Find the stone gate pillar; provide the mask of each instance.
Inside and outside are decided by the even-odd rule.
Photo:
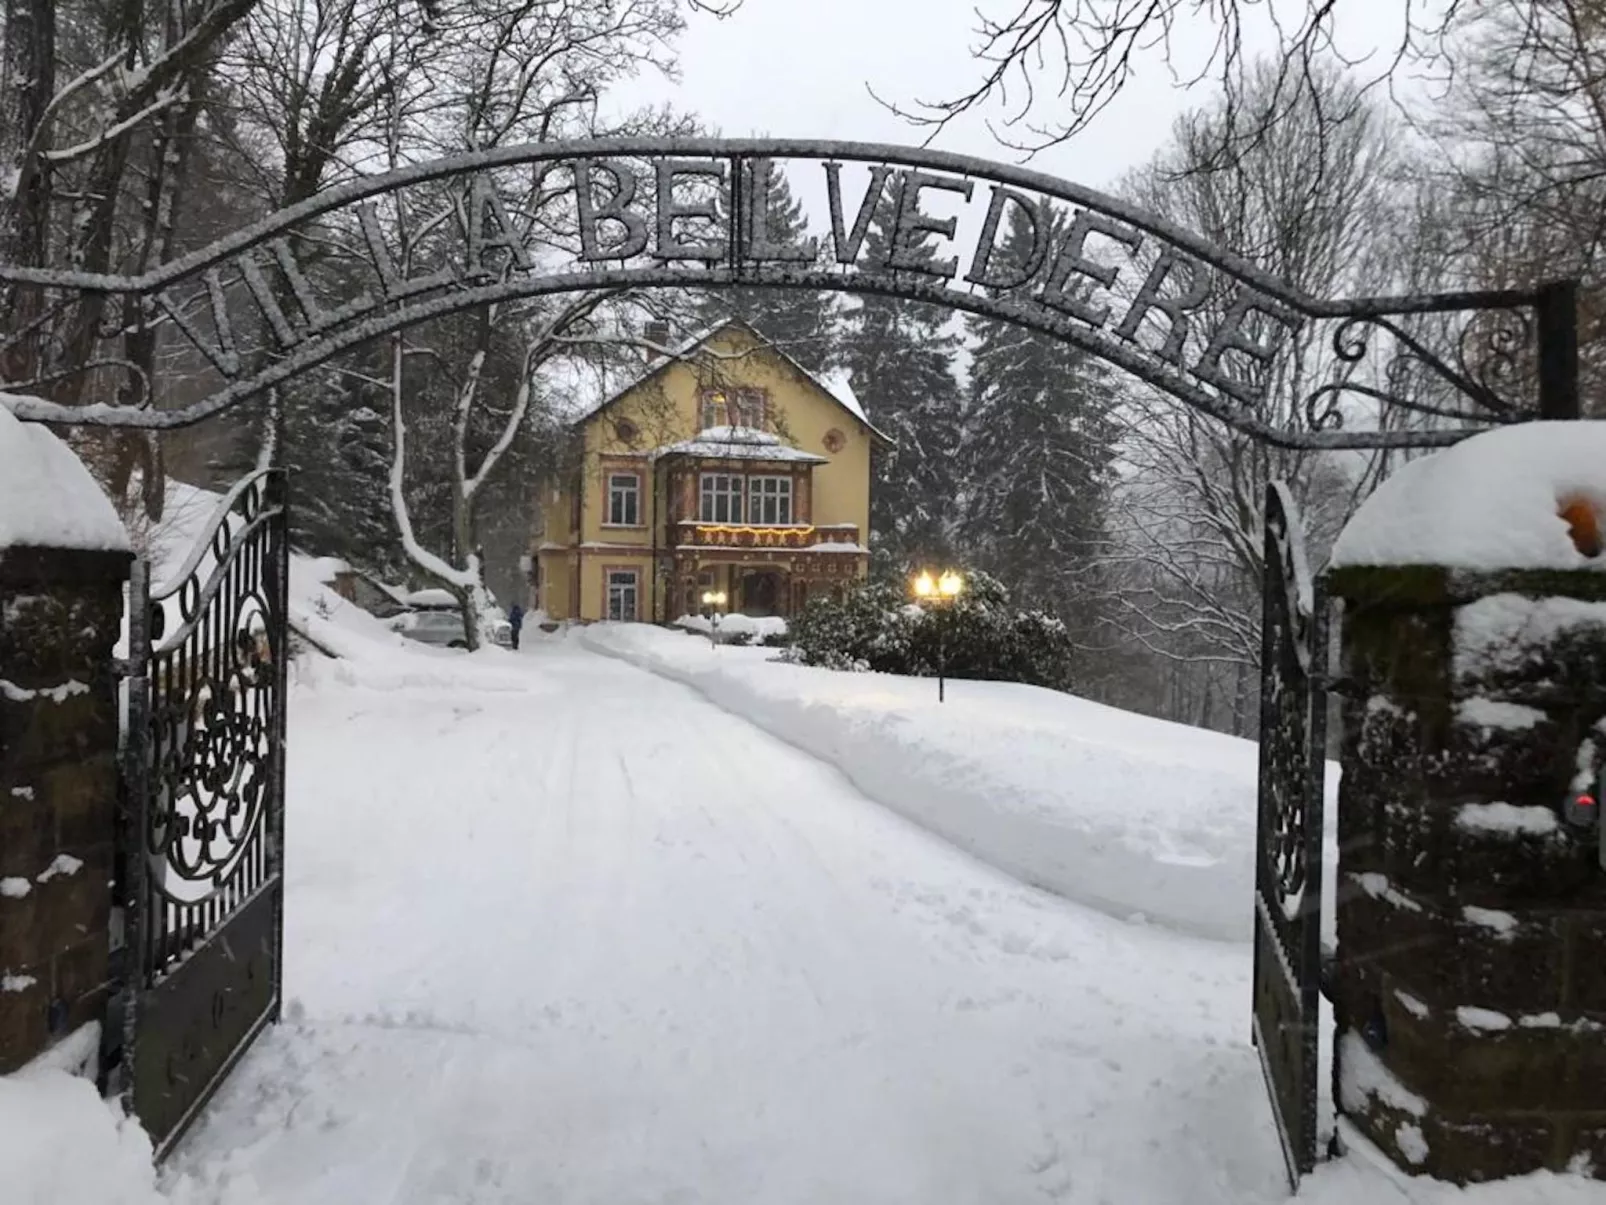
[[[111,661],[122,623],[123,590],[131,560],[128,537],[110,502],[75,455],[45,428],[19,423],[0,405],[0,1074],[14,1070],[83,1023],[102,1018],[108,990],[108,941],[118,778],[118,689]]]
[[[1335,1096],[1346,1120],[1405,1170],[1464,1184],[1551,1169],[1606,1178],[1606,876],[1596,822],[1600,771],[1606,763],[1606,561],[1579,504],[1598,516],[1606,503],[1606,424],[1545,424],[1488,434],[1409,466],[1364,506],[1335,548],[1329,590],[1342,601],[1342,766],[1338,826]]]

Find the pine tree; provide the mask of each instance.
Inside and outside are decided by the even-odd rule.
[[[336,556],[390,581],[404,566],[387,496],[391,433],[385,398],[372,386],[348,374],[321,370],[297,382],[286,409],[281,464],[289,471],[292,493],[292,538],[308,552]],[[368,372],[382,371],[376,356],[357,356],[354,365]]]
[[[973,353],[965,434],[958,466],[964,485],[963,539],[976,564],[1000,577],[1021,601],[1059,613],[1078,635],[1085,635],[1099,619],[1091,565],[1104,540],[1117,432],[1112,421],[1109,370],[1074,345],[994,320],[970,319]],[[1032,229],[1018,207],[996,258],[1002,264],[1024,267],[1032,245]]]
[[[810,372],[819,373],[838,363],[839,311],[833,293],[792,288],[742,286],[708,292],[699,302],[700,316],[708,326],[731,317],[744,319]],[[772,163],[769,174],[767,226],[763,227],[771,243],[802,245],[809,236],[802,205],[793,195],[785,175]]]
[[[952,560],[958,483],[954,456],[961,439],[963,400],[952,366],[961,348],[958,334],[951,329],[951,313],[943,307],[868,295],[847,318],[843,359],[856,393],[864,400],[876,425],[893,439],[895,446],[878,454],[872,478],[871,523],[876,566],[881,572],[903,571],[918,564]],[[898,186],[892,186],[878,208],[867,235],[864,255],[871,264],[884,264],[891,249]]]

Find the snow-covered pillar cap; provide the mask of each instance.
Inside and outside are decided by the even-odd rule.
[[[1472,572],[1606,570],[1602,533],[1606,531],[1606,422],[1528,422],[1482,433],[1401,467],[1357,510],[1332,548],[1331,567],[1430,566]]]
[[[21,422],[0,401],[0,550],[24,546],[76,550],[131,551],[130,538],[112,503],[77,455],[59,438],[43,425]]]

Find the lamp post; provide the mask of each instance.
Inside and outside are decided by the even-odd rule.
[[[710,638],[712,646],[717,647],[717,637],[720,608],[724,607],[727,601],[727,594],[723,591],[708,590],[703,592],[701,598],[705,615],[710,621]]]
[[[922,571],[914,580],[912,586],[915,595],[922,603],[937,605],[939,616],[937,620],[938,644],[939,702],[945,702],[946,621],[940,616],[948,611],[963,591],[965,581],[959,572],[949,569],[934,578],[930,571]]]

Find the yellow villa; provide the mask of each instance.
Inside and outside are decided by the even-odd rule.
[[[551,620],[668,622],[700,611],[704,592],[724,592],[727,610],[754,616],[792,616],[812,594],[839,589],[867,572],[871,450],[887,438],[875,429],[844,379],[815,377],[742,321],[730,321],[696,338],[572,420],[577,446],[573,469],[540,487],[533,581],[535,605]]]

